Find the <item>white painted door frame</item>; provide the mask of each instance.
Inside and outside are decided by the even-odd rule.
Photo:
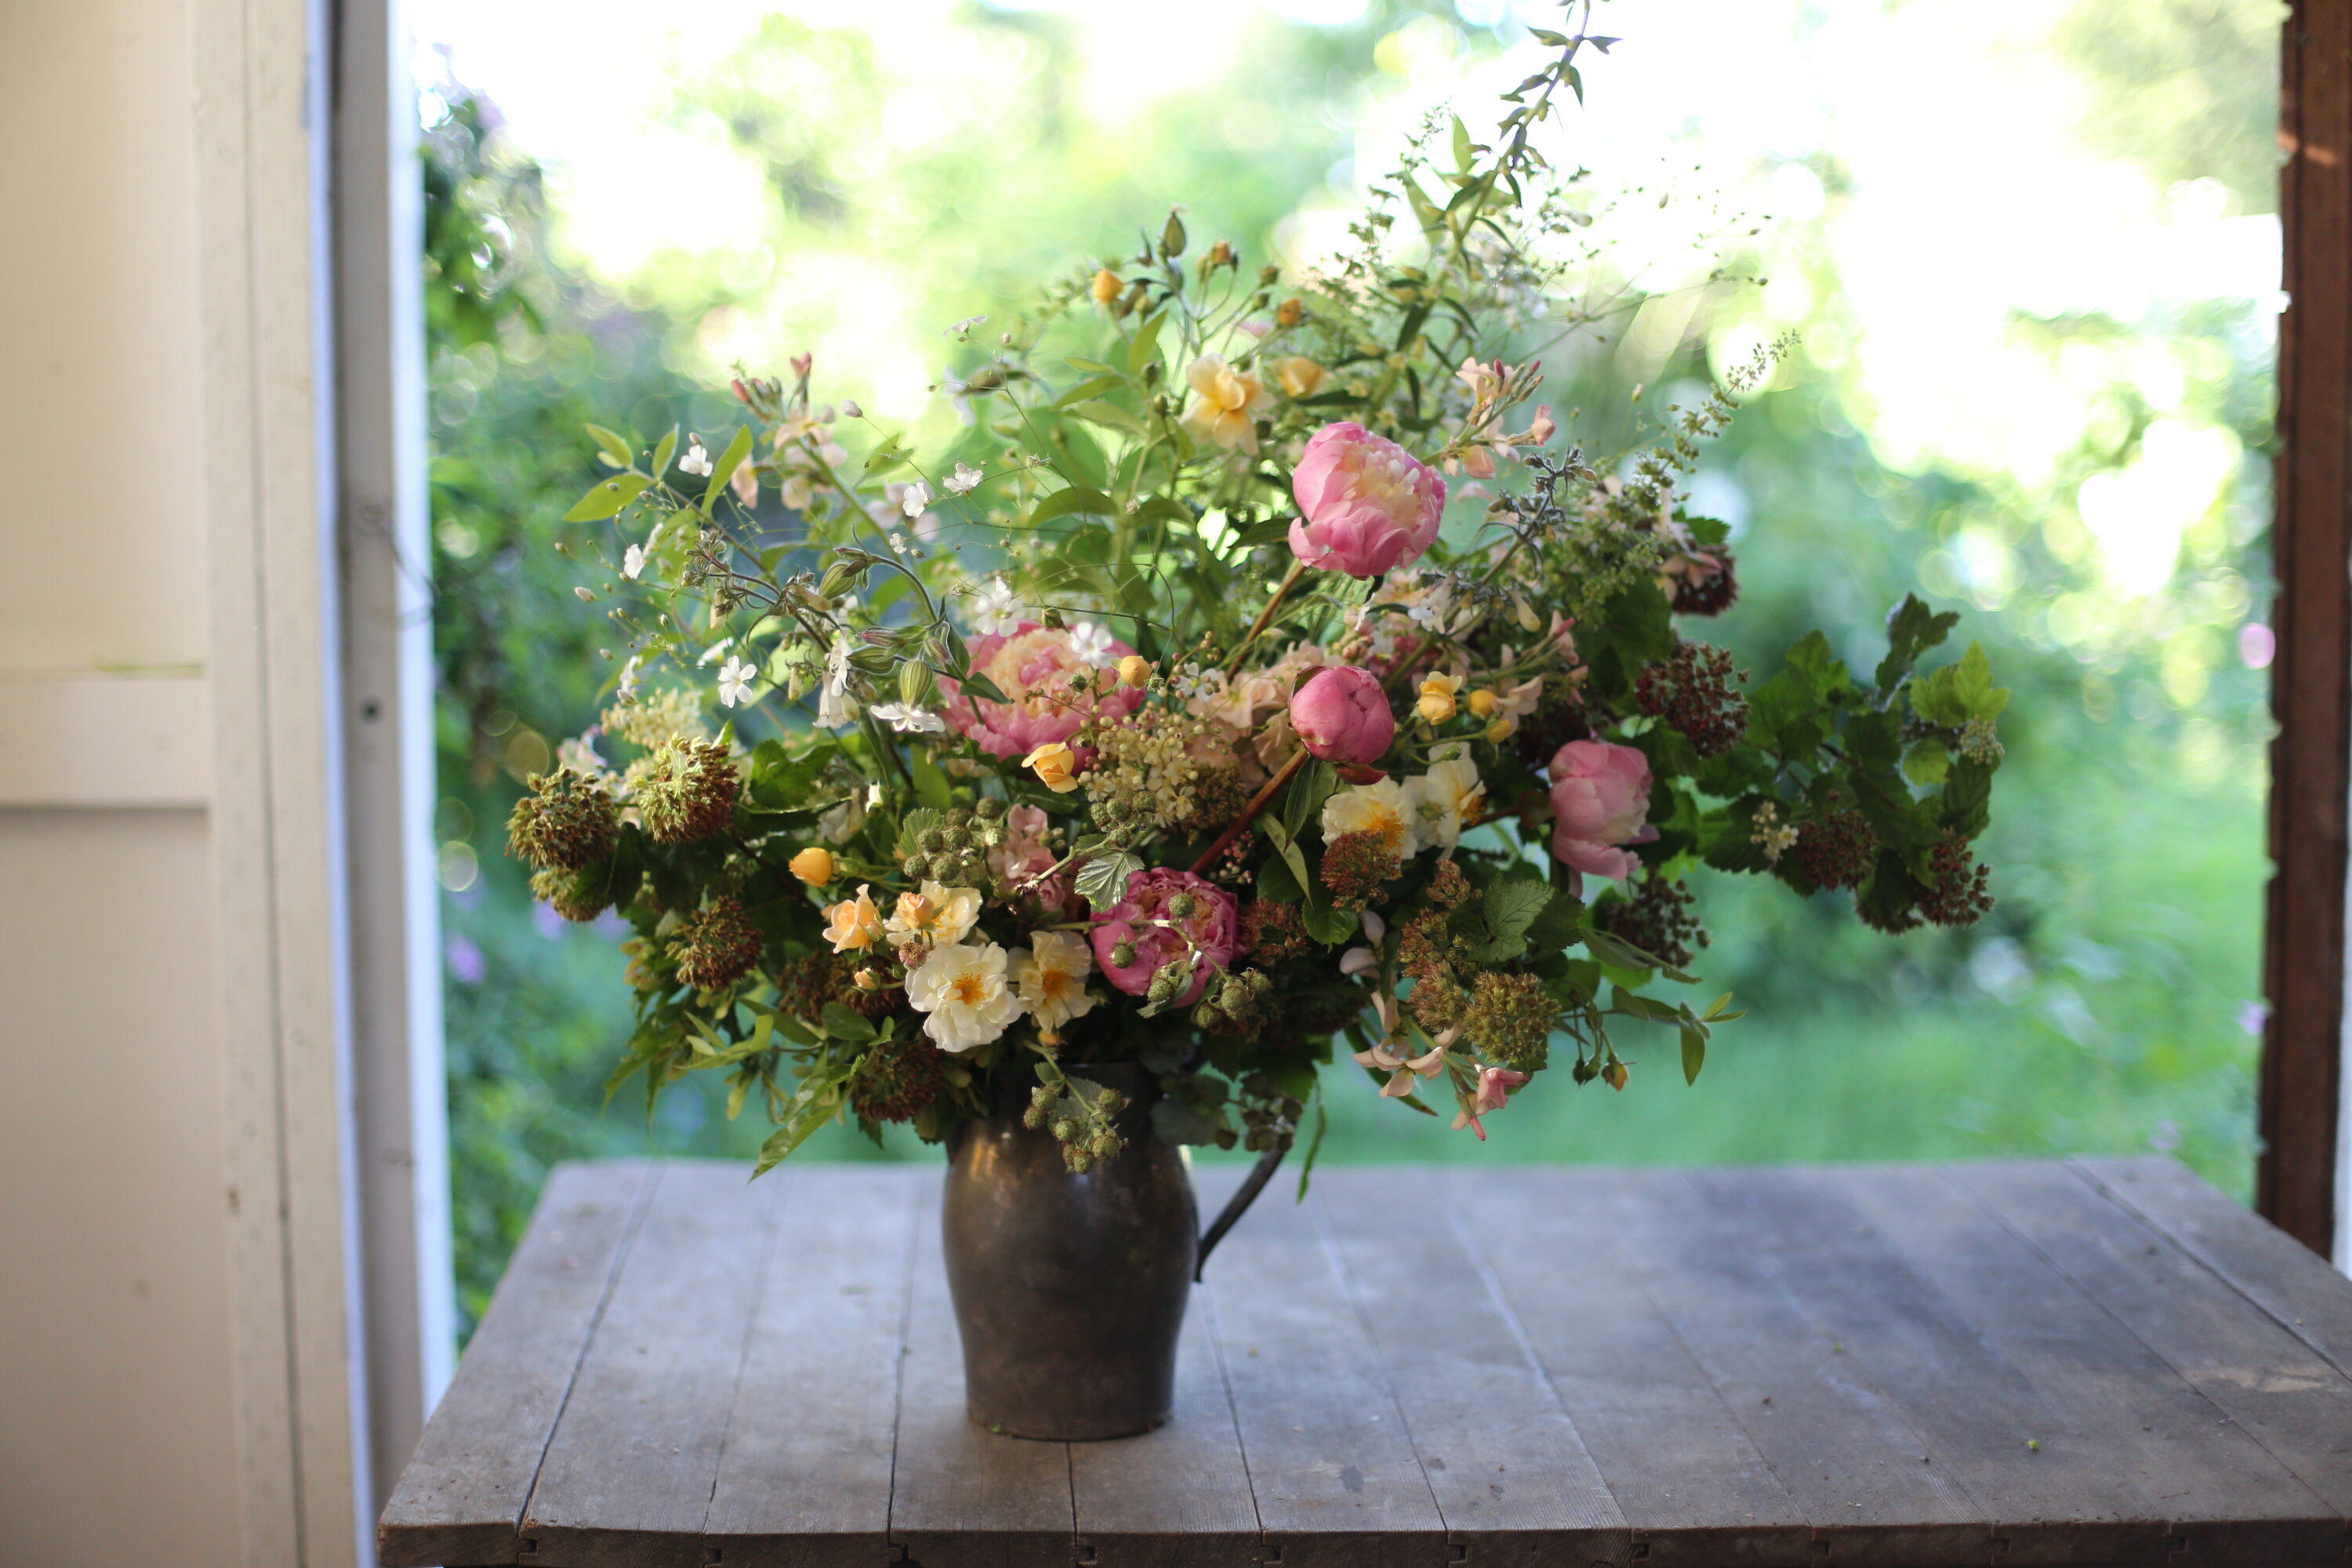
[[[406,45],[392,0],[192,0],[206,469],[203,498],[211,556],[212,805],[219,908],[238,1458],[246,1561],[261,1568],[372,1563],[373,1515],[449,1372],[452,1318],[436,888],[432,875],[432,682],[422,447],[423,349],[417,297],[419,189]]]

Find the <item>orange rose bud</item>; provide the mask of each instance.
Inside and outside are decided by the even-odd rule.
[[[1099,304],[1108,306],[1118,299],[1123,289],[1120,279],[1108,268],[1097,271],[1091,282],[1089,291],[1092,298]]]
[[[1119,679],[1124,685],[1133,688],[1140,688],[1146,685],[1151,672],[1151,663],[1140,656],[1130,654],[1119,659],[1117,667]]]
[[[1277,308],[1276,317],[1277,325],[1286,328],[1297,326],[1306,317],[1306,303],[1297,296],[1284,300]]]
[[[834,879],[834,858],[829,850],[822,847],[812,846],[802,849],[790,859],[789,868],[796,877],[811,886],[824,886]]]

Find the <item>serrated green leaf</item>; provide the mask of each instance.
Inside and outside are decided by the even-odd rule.
[[[1935,612],[1916,595],[1907,595],[1889,614],[1886,626],[1890,648],[1875,672],[1875,682],[1882,696],[1891,692],[1911,672],[1920,654],[1941,644],[1960,617],[1958,612]]]
[[[1338,910],[1309,901],[1301,910],[1302,924],[1312,938],[1326,947],[1339,946],[1348,942],[1360,929],[1359,916],[1354,910]]]
[[[1074,882],[1075,889],[1098,912],[1119,901],[1133,873],[1143,868],[1143,862],[1129,852],[1097,856],[1078,868]]]

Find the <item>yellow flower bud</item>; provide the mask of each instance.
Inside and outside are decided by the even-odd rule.
[[[1318,363],[1304,356],[1292,356],[1276,362],[1273,367],[1279,384],[1287,396],[1297,399],[1312,396],[1326,384],[1329,373]]]
[[[1484,734],[1487,742],[1498,744],[1515,733],[1519,721],[1509,715],[1503,715],[1491,721]]]
[[[1031,769],[1040,782],[1057,794],[1070,793],[1079,788],[1079,781],[1074,776],[1075,756],[1070,747],[1064,742],[1055,742],[1035,748],[1024,760],[1024,765]]]
[[[1131,654],[1122,658],[1118,664],[1118,673],[1122,683],[1132,688],[1140,688],[1146,685],[1151,672],[1151,663],[1140,656]]]
[[[1098,270],[1092,280],[1089,290],[1091,297],[1099,304],[1107,306],[1118,299],[1124,286],[1114,273],[1106,268]]]
[[[812,846],[802,849],[790,859],[789,868],[796,877],[811,886],[823,886],[832,882],[835,873],[834,858],[828,849],[820,846]]]
[[[1297,326],[1306,317],[1306,303],[1297,296],[1284,300],[1276,310],[1276,318],[1278,326],[1286,328]]]
[[[1499,700],[1496,693],[1489,689],[1481,689],[1472,692],[1467,699],[1467,704],[1475,716],[1483,719],[1490,715]]]
[[[1433,725],[1451,720],[1456,713],[1455,694],[1464,683],[1463,678],[1445,675],[1433,675],[1421,683],[1416,707],[1421,717]]]
[[[861,968],[855,973],[852,980],[858,989],[869,992],[877,992],[883,988],[883,983],[877,972],[869,968]]]

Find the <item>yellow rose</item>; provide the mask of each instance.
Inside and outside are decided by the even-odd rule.
[[[1258,450],[1255,423],[1258,416],[1272,408],[1274,398],[1255,375],[1232,368],[1220,355],[1207,354],[1196,359],[1185,373],[1193,395],[1182,417],[1182,424],[1197,441],[1241,450],[1255,457]]]
[[[822,847],[810,847],[803,849],[791,858],[789,868],[795,876],[811,886],[824,886],[834,879],[834,858],[829,850]]]
[[[1292,356],[1276,362],[1274,368],[1278,382],[1286,395],[1294,400],[1312,396],[1325,385],[1329,373],[1318,363],[1304,356]]]
[[[860,884],[856,897],[830,907],[824,911],[829,923],[824,933],[836,953],[855,949],[868,950],[884,935],[883,919],[867,885]]]
[[[1465,683],[1464,678],[1442,674],[1430,676],[1420,684],[1417,710],[1423,719],[1433,725],[1451,720],[1456,713],[1455,695]]]
[[[1024,765],[1031,769],[1040,782],[1057,794],[1070,793],[1079,788],[1079,781],[1073,775],[1076,759],[1070,746],[1055,741],[1035,748],[1024,760]]]
[[[1131,654],[1121,658],[1117,667],[1119,679],[1124,685],[1133,688],[1141,688],[1147,684],[1151,671],[1150,662],[1139,655]]]

